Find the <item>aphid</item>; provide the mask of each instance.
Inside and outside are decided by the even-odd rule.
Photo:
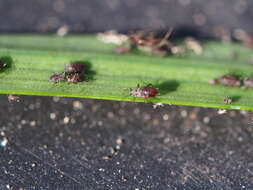
[[[84,76],[80,73],[70,73],[72,74],[68,74],[66,77],[67,81],[71,83],[76,83],[84,81]]]
[[[230,98],[224,98],[224,100],[223,100],[225,104],[231,104],[232,103],[232,99]]]
[[[60,73],[62,74],[52,74],[54,75],[50,76],[50,79],[49,77],[50,81],[55,82],[53,83],[57,83],[64,80],[65,78],[65,73]]]
[[[248,88],[253,88],[253,78],[245,78],[243,81],[243,85]]]
[[[76,63],[71,63],[65,67],[65,72],[72,73],[81,73],[85,71],[85,65],[81,63],[75,62]]]
[[[7,63],[2,60],[0,60],[0,70],[1,70],[7,66]]]
[[[237,78],[233,76],[229,75],[225,75],[217,79],[209,81],[212,84],[222,84],[228,86],[241,86],[241,81]]]
[[[8,101],[11,102],[20,102],[20,97],[15,95],[10,95],[12,94],[8,95]]]
[[[149,98],[154,97],[158,94],[158,90],[156,88],[149,86],[138,87],[140,86],[138,84],[137,89],[133,90],[130,91],[130,94],[135,97],[144,98]]]

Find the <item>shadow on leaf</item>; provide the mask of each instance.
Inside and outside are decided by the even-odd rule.
[[[13,67],[13,59],[9,56],[3,56],[1,57],[0,58],[0,63],[6,64],[6,66],[0,70],[0,74],[2,72],[7,72],[9,68]]]
[[[154,85],[154,87],[155,87],[159,90],[159,94],[162,95],[164,95],[170,92],[176,91],[180,84],[179,83],[177,80],[169,80],[162,82]]]
[[[229,96],[231,97],[227,97],[231,99],[233,103],[239,101],[241,97],[242,96]]]
[[[89,80],[94,80],[94,75],[95,77],[96,73],[92,68],[92,63],[89,61],[74,61],[75,63],[79,63],[85,65],[85,69],[84,74],[86,79]]]

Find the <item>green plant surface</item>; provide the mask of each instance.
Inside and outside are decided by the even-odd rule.
[[[213,85],[209,84],[209,80],[216,78],[229,73],[235,73],[245,77],[253,76],[253,66],[249,64],[251,57],[251,50],[244,48],[238,44],[226,44],[218,42],[204,42],[204,52],[201,56],[190,53],[180,57],[178,56],[158,57],[140,54],[131,54],[119,55],[112,52],[115,45],[103,43],[99,41],[93,35],[86,35],[59,37],[54,35],[38,36],[40,35],[0,35],[0,57],[5,56],[10,56],[13,60],[12,67],[0,72],[0,94],[7,94],[37,95],[46,96],[55,96],[88,98],[142,102],[147,102],[182,105],[208,107],[217,108],[253,110],[253,89],[247,89],[240,87],[228,87],[220,85]],[[80,61],[89,61],[95,74],[89,81],[75,84],[64,82],[55,84],[48,80],[52,74],[62,72],[65,66],[72,61]],[[151,84],[159,89],[159,95],[154,98],[146,99],[133,97],[129,94],[130,88],[135,89],[138,84],[145,85]],[[227,96],[234,100],[231,104],[227,105],[223,101]]]

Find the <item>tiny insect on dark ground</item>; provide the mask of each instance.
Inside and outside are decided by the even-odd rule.
[[[150,85],[140,87],[138,84],[137,87],[135,90],[130,89],[130,95],[135,96],[133,97],[146,98],[150,98],[154,97],[159,93],[158,90]]]
[[[221,84],[227,86],[233,86],[237,87],[242,85],[242,84],[239,78],[235,76],[229,75],[224,75],[216,79],[208,81],[211,83],[209,84]]]
[[[20,102],[20,97],[16,95],[13,95],[9,94],[11,95],[7,95],[8,101],[11,102]]]

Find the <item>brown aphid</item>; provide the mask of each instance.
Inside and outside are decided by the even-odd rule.
[[[84,76],[80,73],[72,73],[67,75],[66,74],[66,78],[68,82],[73,83],[83,82],[84,80]]]
[[[243,85],[248,88],[253,88],[253,78],[245,78],[243,81]]]
[[[220,78],[209,81],[209,83],[214,84],[222,84],[226,86],[241,86],[241,81],[237,78],[233,76],[229,75],[225,75],[221,77]]]
[[[232,102],[232,98],[224,98],[224,100],[223,100],[225,104],[231,104]]]
[[[145,86],[141,87],[137,87],[137,89],[133,90],[130,91],[130,94],[135,97],[144,98],[150,98],[154,97],[158,94],[158,90],[156,88],[149,86]]]
[[[223,76],[218,79],[219,83],[224,85],[231,86],[239,86],[241,85],[241,81],[237,78],[233,76],[229,75],[225,75]]]
[[[10,95],[12,94],[8,95],[8,101],[11,102],[20,102],[20,97],[16,95]]]
[[[65,78],[65,73],[60,73],[62,74],[54,74],[51,76],[50,76],[49,80],[55,83],[59,83],[59,82],[64,80]]]
[[[85,71],[85,65],[81,63],[75,62],[76,63],[71,63],[65,67],[65,72],[72,73],[81,73]]]

